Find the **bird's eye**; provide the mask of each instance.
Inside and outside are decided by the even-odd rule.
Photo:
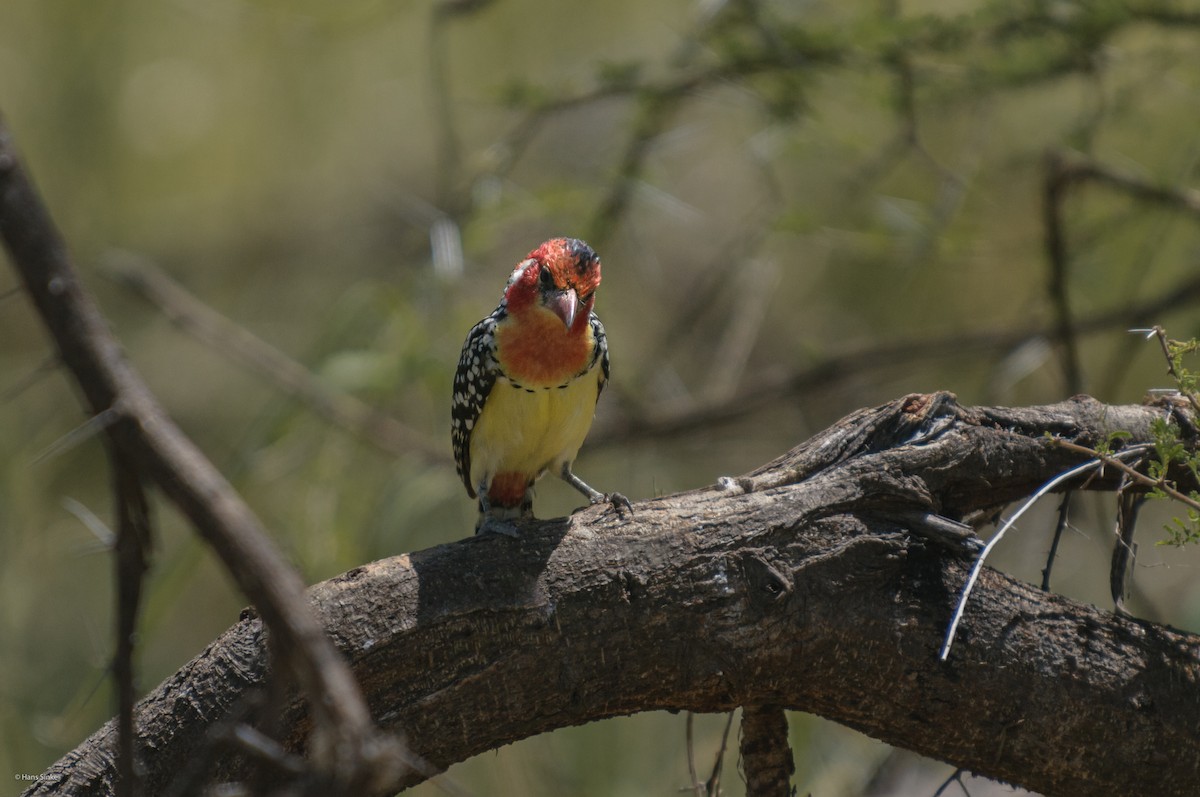
[[[540,284],[543,289],[552,289],[555,287],[553,275],[547,267],[543,266],[540,273]]]

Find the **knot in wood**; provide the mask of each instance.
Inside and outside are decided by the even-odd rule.
[[[771,549],[753,549],[742,552],[739,561],[739,567],[746,585],[751,605],[761,608],[765,608],[781,601],[791,593],[793,588],[792,579],[775,567],[768,557],[775,552]]]

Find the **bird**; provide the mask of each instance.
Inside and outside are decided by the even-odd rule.
[[[590,504],[611,503],[617,510],[633,508],[621,493],[600,493],[572,472],[572,464],[591,427],[598,399],[610,376],[609,352],[604,327],[593,310],[601,277],[601,261],[593,249],[580,239],[560,237],[545,241],[515,265],[497,308],[471,328],[464,343],[453,382],[451,436],[456,468],[469,496],[478,499],[476,534],[495,532],[512,536],[518,530],[513,520],[532,518],[533,485],[545,472],[554,473],[586,497]]]

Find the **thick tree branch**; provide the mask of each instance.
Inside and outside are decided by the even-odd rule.
[[[737,706],[771,706],[817,713],[894,744],[1051,795],[1191,795],[1200,776],[1196,730],[1200,723],[1200,638],[1151,623],[1119,617],[985,569],[948,662],[938,662],[938,649],[970,563],[971,545],[954,552],[926,535],[1023,497],[1082,458],[1044,438],[1047,433],[1091,447],[1119,428],[1131,432],[1130,444],[1150,439],[1150,421],[1178,407],[1108,406],[1084,398],[1035,409],[961,408],[950,395],[934,393],[855,413],[772,463],[715,487],[638,503],[631,518],[597,506],[568,518],[528,523],[517,538],[487,535],[369,564],[311,588],[310,601],[353,666],[378,722],[405,735],[410,749],[437,770],[489,749],[547,730],[645,710],[727,711]],[[150,750],[147,789],[160,792],[230,709],[262,682],[266,660],[261,621],[249,615],[140,703],[141,745]],[[30,794],[101,794],[114,728],[110,723],[48,771]],[[294,701],[282,717],[296,750],[311,721],[302,701]],[[1120,474],[1107,473],[1079,487],[1115,490]],[[233,758],[212,775],[234,778],[242,766]],[[73,772],[92,772],[93,784],[69,779]]]

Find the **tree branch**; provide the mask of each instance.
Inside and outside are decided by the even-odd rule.
[[[380,725],[404,734],[410,750],[436,771],[476,754],[551,729],[646,710],[728,711],[737,706],[768,706],[816,713],[908,749],[1050,795],[1191,795],[1200,773],[1194,732],[1200,720],[1200,637],[1105,612],[985,569],[948,662],[937,661],[938,649],[978,541],[949,554],[942,539],[931,545],[925,530],[992,513],[1083,459],[1046,438],[1046,433],[1091,448],[1118,429],[1130,432],[1129,444],[1149,441],[1151,420],[1184,407],[1107,406],[1085,398],[1033,409],[962,408],[949,393],[913,396],[855,414],[754,472],[713,487],[642,502],[630,518],[596,506],[568,518],[529,522],[516,539],[489,534],[365,565],[310,589],[311,604],[352,665]],[[148,791],[160,792],[230,708],[264,680],[266,662],[262,622],[248,615],[141,702],[139,712]],[[28,794],[101,794],[115,730],[110,723],[48,771]],[[294,699],[281,718],[294,751],[313,720],[302,702]],[[1115,490],[1121,477],[1115,470],[1066,487]],[[235,757],[219,764],[212,778],[236,778],[245,764]],[[405,785],[424,778],[410,771]]]
[[[102,428],[119,454],[118,468],[137,467],[139,481],[156,485],[174,502],[218,555],[243,592],[260,610],[311,702],[316,718],[317,769],[343,787],[374,788],[395,775],[389,763],[395,759],[395,747],[377,734],[366,706],[350,672],[304,600],[304,584],[270,540],[254,515],[211,463],[171,421],[126,358],[101,313],[81,286],[63,239],[19,160],[9,129],[0,120],[0,235],[29,297],[55,341],[61,360],[76,380],[93,417],[112,417]],[[111,789],[116,774],[104,768],[86,771],[103,778]],[[128,477],[118,472],[118,483],[127,485]]]
[[[791,783],[791,777],[794,772],[794,764],[788,740],[788,723],[784,710],[776,706],[747,706],[743,710],[742,725],[741,754],[745,773],[748,797],[788,797],[794,793]]]
[[[138,613],[142,595],[143,582],[148,565],[152,542],[152,529],[149,506],[143,485],[136,471],[126,459],[120,450],[110,447],[109,454],[114,483],[114,502],[117,508],[117,530],[115,539],[117,595],[117,639],[114,670],[118,696],[118,769],[117,790],[120,797],[133,797],[141,792],[139,769],[135,753],[135,709],[134,667],[133,662]]]
[[[1068,276],[1069,257],[1063,221],[1066,188],[1070,185],[1071,178],[1061,155],[1055,151],[1046,156],[1043,180],[1043,223],[1046,250],[1050,268],[1047,288],[1055,319],[1055,337],[1062,348],[1064,380],[1067,394],[1074,394],[1082,391],[1082,374],[1075,328],[1068,295]]]

